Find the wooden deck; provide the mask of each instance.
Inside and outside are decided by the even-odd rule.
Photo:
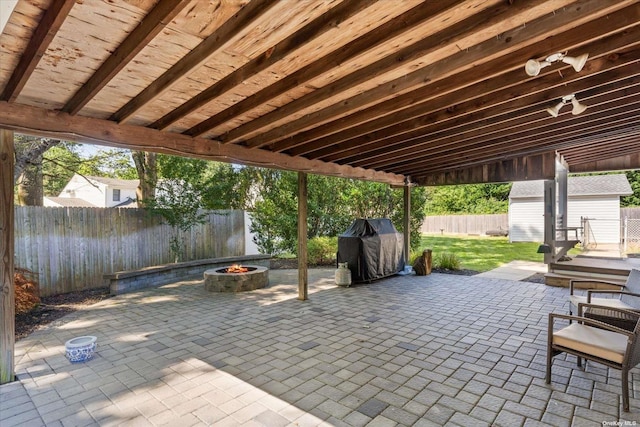
[[[586,279],[602,280],[620,284],[624,284],[631,269],[634,268],[640,268],[640,259],[632,258],[619,258],[588,256],[578,256],[569,261],[554,263],[550,264],[550,271],[545,276],[545,284],[552,286],[561,286],[568,287],[570,280],[575,278]],[[586,283],[587,287],[593,287]]]

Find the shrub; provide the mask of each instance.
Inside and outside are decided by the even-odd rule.
[[[436,259],[435,264],[436,268],[451,270],[460,270],[460,261],[456,255],[452,253],[445,253],[440,254]]]
[[[312,265],[325,265],[330,263],[335,260],[337,249],[337,237],[314,237],[308,241],[307,245],[308,253],[308,262]]]
[[[14,276],[15,296],[15,314],[22,314],[30,311],[40,303],[38,283],[34,278],[35,274],[25,269],[15,268]]]

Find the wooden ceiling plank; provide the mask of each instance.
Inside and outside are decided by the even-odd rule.
[[[527,24],[526,31],[522,27],[512,28],[513,22],[519,12],[516,8],[510,12],[512,20],[501,21],[504,33],[499,38],[492,38],[476,45],[468,51],[459,52],[442,61],[427,66],[402,77],[390,81],[316,112],[308,114],[301,118],[260,134],[243,142],[247,146],[258,148],[269,144],[302,129],[386,99],[395,94],[400,94],[414,88],[432,84],[455,73],[470,69],[497,58],[500,54],[505,55],[521,48],[544,40],[552,34],[564,28],[574,27],[591,19],[589,12],[598,16],[608,13],[612,8],[622,8],[621,3],[611,1],[605,2],[591,0],[579,6],[571,5],[556,14],[549,14]],[[339,91],[349,87],[349,81],[359,77],[363,69],[289,103],[270,113],[266,114],[220,136],[221,141],[234,142],[247,133],[270,124],[322,100],[329,98]],[[377,75],[376,70],[367,68],[364,76]],[[456,38],[447,34],[439,34],[447,40]],[[492,71],[497,74],[501,68]]]
[[[53,136],[73,141],[118,147],[136,150],[154,152],[219,161],[296,171],[302,171],[317,174],[381,182],[393,185],[404,185],[405,176],[328,163],[259,150],[253,150],[235,145],[225,145],[213,140],[195,138],[173,133],[168,133],[144,127],[116,123],[111,121],[79,116],[73,116],[63,112],[57,112],[45,109],[0,101],[0,127],[39,136]]]
[[[181,10],[189,4],[192,0],[165,0],[159,2],[147,15],[95,72],[89,79],[71,98],[61,110],[74,116],[112,79],[158,34],[162,31]]]
[[[599,40],[584,47],[585,51],[592,52],[592,58],[578,76],[570,70],[567,76],[562,75],[555,69],[542,74],[535,79],[526,79],[522,70],[520,57],[513,55],[520,66],[510,72],[491,78],[486,78],[491,69],[510,69],[503,59],[496,60],[453,77],[444,82],[444,87],[439,85],[433,92],[439,94],[444,91],[446,95],[433,99],[435,95],[427,93],[428,86],[384,103],[379,105],[355,114],[357,122],[376,116],[381,118],[368,121],[354,129],[349,129],[315,140],[288,152],[293,155],[305,155],[312,158],[339,159],[353,152],[348,150],[360,148],[388,138],[402,132],[418,133],[420,128],[459,116],[481,109],[489,109],[493,104],[511,102],[515,92],[506,89],[519,85],[517,93],[520,97],[542,91],[551,86],[564,84],[568,81],[582,78],[589,73],[598,72],[602,66],[611,63],[607,58],[597,58],[608,54],[613,50],[626,48],[633,43],[637,43],[640,26]],[[583,28],[569,30],[560,37],[552,39],[558,42],[569,39],[577,42],[583,38]],[[594,22],[594,29],[608,24],[611,29],[616,28],[608,18]],[[459,81],[468,79],[472,85],[464,88],[464,99],[459,95]],[[401,103],[411,107],[398,111],[394,107]],[[287,146],[274,144],[271,148],[277,151]],[[342,129],[344,120],[336,120],[338,130]],[[384,109],[395,113],[380,117]],[[631,14],[622,14],[615,16],[622,19]],[[425,102],[416,103],[415,100],[425,98]],[[637,19],[628,22],[638,23]],[[291,140],[282,142],[291,144]],[[331,153],[324,147],[330,147]],[[636,18],[640,19],[639,10]]]
[[[357,159],[352,162],[342,162],[353,166],[384,167],[394,162],[411,161],[418,155],[427,156],[444,150],[463,148],[479,134],[482,139],[490,140],[506,133],[513,132],[519,125],[527,124],[532,131],[538,128],[538,123],[542,123],[542,128],[548,126],[549,117],[540,113],[549,105],[549,101],[543,100],[519,110],[514,110],[500,114],[504,119],[497,120],[495,116],[491,118],[491,122],[483,120],[469,120],[469,124],[463,124],[454,135],[444,130],[426,135],[411,141],[411,146],[397,146],[385,152],[383,148],[376,150],[376,157],[370,156],[366,159]],[[601,86],[593,85],[592,92],[599,91],[598,95],[586,100],[592,104],[583,117],[587,117],[593,114],[604,114],[611,109],[618,108],[617,103],[621,100],[637,97],[638,88],[640,84],[640,75],[633,78],[625,79],[623,83],[614,82]],[[565,119],[560,119],[556,121],[564,123]]]
[[[359,137],[334,147],[335,154],[327,156],[312,156],[328,161],[339,161],[346,163],[368,162],[375,158],[388,156],[396,150],[402,150],[410,139],[414,148],[419,148],[421,141],[428,143],[435,133],[447,131],[449,134],[459,127],[465,128],[475,123],[487,122],[503,114],[517,114],[521,110],[539,103],[544,103],[571,93],[579,93],[592,88],[610,84],[626,77],[631,69],[635,68],[640,57],[640,49],[612,57],[605,57],[592,61],[581,73],[566,79],[559,78],[557,73],[553,73],[539,79],[532,80],[520,86],[516,93],[509,89],[456,105],[455,111],[441,110],[394,125],[393,129],[385,129],[371,133],[368,138]]]
[[[72,8],[76,2],[75,0],[53,0],[53,1],[42,17],[19,61],[0,97],[0,101],[7,101],[14,102],[26,84],[49,45],[56,35]]]
[[[216,52],[232,38],[273,7],[278,4],[278,0],[252,0],[242,8],[215,31],[169,69],[111,116],[110,120],[125,124],[139,110],[159,97],[194,69],[198,68],[210,59],[212,55]]]
[[[343,21],[367,8],[372,4],[374,0],[353,0],[342,2],[305,26],[295,32],[233,72],[212,85],[153,123],[148,127],[156,129],[165,129],[175,122],[184,117],[253,76],[279,61],[314,38],[338,25],[339,22]]]
[[[280,80],[192,127],[183,133],[190,136],[199,136],[221,124],[266,102],[342,64],[366,51],[374,48],[406,31],[418,26],[431,19],[437,14],[441,14],[452,7],[459,7],[459,0],[442,1],[423,3],[413,8],[354,40],[346,45],[342,46]]]

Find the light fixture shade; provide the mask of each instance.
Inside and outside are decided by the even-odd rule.
[[[556,105],[552,107],[547,108],[546,110],[551,116],[556,117],[558,116],[560,110],[565,103],[562,101]]]
[[[581,71],[586,63],[588,56],[588,52],[577,57],[573,57],[565,56],[560,60],[565,63],[571,65],[575,70],[577,72]]]
[[[532,76],[537,76],[542,68],[543,68],[552,64],[551,63],[546,61],[538,61],[534,59],[531,59],[526,62],[525,67],[525,71],[527,75]]]
[[[542,244],[538,246],[537,253],[541,253],[545,254],[548,253],[552,253],[552,249],[550,245],[548,244]]]
[[[585,111],[588,107],[584,104],[580,104],[576,97],[574,95],[571,101],[573,107],[572,112],[573,115],[577,115],[580,114]]]

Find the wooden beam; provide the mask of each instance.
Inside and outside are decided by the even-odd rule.
[[[279,61],[289,54],[325,32],[336,27],[341,22],[370,6],[374,0],[352,0],[343,2],[276,44],[241,67],[231,73],[150,125],[149,127],[156,129],[164,129],[199,108],[260,72]]]
[[[298,172],[298,249],[297,253],[298,261],[298,299],[303,301],[308,299],[308,265],[307,235],[308,231],[307,218],[308,191],[307,184],[307,174],[303,172]]]
[[[346,62],[418,25],[426,25],[437,15],[460,3],[458,0],[442,0],[435,2],[422,3],[389,21],[372,31],[367,33],[296,71],[288,75],[284,78],[218,113],[185,131],[184,134],[192,136],[199,136],[221,124],[238,116],[312,79]]]
[[[143,127],[119,124],[106,120],[71,115],[64,113],[23,105],[0,102],[0,126],[28,134],[60,138],[72,141],[154,152],[233,163],[246,164],[262,167],[296,171],[311,171],[316,174],[380,182],[392,185],[404,185],[404,176],[329,163],[260,150],[255,150],[233,145],[225,145],[216,141],[160,131]]]
[[[463,71],[468,70],[524,47],[547,39],[551,32],[556,33],[564,27],[575,26],[589,19],[586,10],[599,9],[598,14],[604,14],[613,7],[618,7],[618,2],[594,2],[593,0],[579,6],[568,6],[559,13],[552,15],[551,10],[540,19],[532,22],[523,16],[532,17],[537,8],[526,10],[512,7],[495,16],[480,14],[473,17],[470,25],[479,25],[481,29],[491,28],[496,34],[503,33],[500,38],[487,36],[487,40],[475,46],[469,51],[463,51],[413,72],[385,83],[319,111],[310,113],[301,118],[243,141],[245,145],[256,148],[263,147],[297,131],[313,125],[384,100],[415,88],[425,86]],[[363,82],[387,69],[389,58],[399,61],[402,56],[398,54],[382,59],[343,78],[293,101],[273,111],[234,129],[219,137],[222,142],[236,142],[243,136],[262,127],[267,126],[351,87],[351,81]],[[434,40],[427,38],[415,44],[412,49],[425,54],[442,46],[431,46]],[[439,35],[449,43],[455,43],[463,28],[456,25],[451,30]],[[526,32],[520,28],[513,29],[513,21],[523,19],[527,22]],[[495,24],[488,27],[474,20],[483,16],[487,24]],[[493,73],[499,73],[503,68],[493,68]],[[472,35],[474,28],[466,28]],[[510,43],[505,43],[502,39],[508,39]],[[547,9],[552,5],[546,3]]]
[[[6,101],[13,102],[18,96],[35,69],[42,56],[64,22],[69,12],[76,2],[76,0],[54,0],[44,14],[33,34],[18,64],[12,74],[0,97],[0,101]]]
[[[417,177],[413,177],[414,182],[424,186],[453,185],[461,184],[507,182],[526,180],[555,179],[555,152],[549,152],[544,154],[516,158],[479,166],[439,173],[427,174]]]
[[[129,120],[135,113],[160,96],[190,72],[194,69],[198,68],[210,59],[212,55],[216,52],[232,38],[269,10],[275,5],[280,3],[276,0],[253,0],[245,5],[214,32],[158,78],[111,116],[110,120],[123,123]]]
[[[62,109],[62,111],[75,115],[144,48],[186,6],[191,3],[191,0],[163,0],[158,3],[140,23],[93,74],[89,79],[73,96]]]
[[[573,173],[588,172],[602,172],[640,169],[640,152],[636,153],[609,159],[597,160],[590,162],[574,164],[570,165],[570,171]]]
[[[15,157],[14,150],[13,131],[0,129],[0,260],[0,284],[2,288],[0,294],[0,384],[5,384],[14,380],[15,310],[14,259],[14,162]]]

